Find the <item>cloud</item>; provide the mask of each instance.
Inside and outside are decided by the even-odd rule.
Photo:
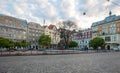
[[[48,0],[34,0],[39,3],[40,8],[44,8],[48,7],[50,3],[49,4]]]
[[[17,6],[14,6],[15,11],[20,15],[24,14],[24,11],[22,10],[23,9]]]
[[[28,20],[30,22],[36,22],[40,24],[44,24],[43,23],[44,18],[46,20],[46,24],[55,24],[60,21],[68,20],[72,20],[76,22],[78,26],[78,27],[85,28],[89,28],[93,22],[99,21],[103,19],[107,16],[108,16],[109,11],[111,10],[113,13],[114,14],[120,15],[120,10],[119,12],[120,7],[119,7],[111,2],[109,2],[105,0],[73,0],[6,0],[8,1],[4,0],[0,2],[0,13],[3,14],[9,15],[24,19]],[[109,1],[119,2],[119,0],[111,0]],[[84,11],[86,14],[87,15],[83,15]]]
[[[75,10],[76,12],[75,8],[76,4],[75,0],[67,1],[69,0],[62,0],[62,8],[64,9],[61,9],[61,12],[64,13],[64,17],[67,19],[71,18],[75,16]]]
[[[33,16],[30,12],[29,14],[29,18],[28,16],[29,20],[28,19],[29,22],[33,21],[42,25],[41,23],[41,19],[35,16]]]

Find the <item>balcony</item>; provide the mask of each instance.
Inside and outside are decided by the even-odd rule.
[[[92,31],[92,33],[97,33],[99,31]]]

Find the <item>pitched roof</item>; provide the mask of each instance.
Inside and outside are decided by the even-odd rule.
[[[105,24],[106,23],[115,21],[120,20],[120,14],[119,16],[114,15],[112,15],[105,18],[106,19],[96,22],[92,23],[92,26],[96,26],[101,24]]]
[[[57,29],[55,25],[50,24],[48,27],[49,29],[53,29],[55,27]]]

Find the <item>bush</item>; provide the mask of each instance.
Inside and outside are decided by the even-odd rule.
[[[71,48],[76,47],[78,47],[78,43],[74,41],[70,41],[69,44],[70,49]]]

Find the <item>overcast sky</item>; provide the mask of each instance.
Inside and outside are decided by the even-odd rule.
[[[76,22],[78,26],[78,27],[83,28],[90,28],[92,23],[103,19],[107,16],[108,16],[109,11],[111,10],[113,14],[120,15],[120,5],[115,5],[115,3],[119,4],[120,4],[120,1],[118,0],[110,0],[110,2],[109,2],[106,0],[0,0],[0,14],[3,14],[13,16],[19,18],[24,19],[30,22],[35,22],[40,24],[43,25],[43,21],[45,18],[46,24],[47,25],[51,24],[55,24],[60,21],[68,20],[72,20]],[[86,15],[83,15],[84,12],[86,12]],[[114,3],[112,3],[113,1]]]

